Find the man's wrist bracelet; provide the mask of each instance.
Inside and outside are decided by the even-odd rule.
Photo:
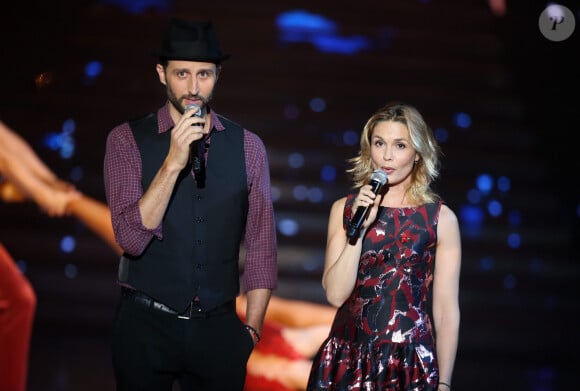
[[[261,339],[261,337],[259,333],[251,326],[247,324],[244,325],[244,326],[249,332],[252,336],[254,340],[255,338],[256,343],[260,341]]]
[[[438,385],[443,385],[449,388],[449,390],[451,389],[451,385],[447,383],[443,382],[439,382]]]

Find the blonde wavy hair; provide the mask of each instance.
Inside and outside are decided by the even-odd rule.
[[[408,129],[412,146],[421,157],[415,165],[411,174],[411,186],[405,191],[408,201],[416,205],[437,201],[439,197],[431,188],[431,183],[439,176],[439,157],[441,152],[432,131],[425,121],[420,113],[415,107],[401,103],[389,103],[378,110],[367,120],[360,138],[360,149],[358,155],[346,161],[352,167],[345,171],[350,175],[353,182],[353,188],[358,188],[369,182],[374,169],[372,164],[371,153],[371,139],[375,128],[378,123],[384,121],[392,121],[404,124]]]

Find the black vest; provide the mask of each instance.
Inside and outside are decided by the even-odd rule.
[[[198,188],[189,165],[180,173],[163,220],[163,239],[154,238],[142,254],[136,258],[125,254],[121,259],[119,278],[179,312],[183,312],[194,297],[199,297],[202,308],[208,310],[235,298],[239,291],[239,254],[247,217],[248,205],[248,192],[244,148],[243,128],[221,116],[220,120],[225,126],[225,130],[212,132],[204,188]],[[134,136],[142,157],[142,179],[143,189],[147,189],[161,166],[169,149],[171,130],[159,134],[156,114],[151,114],[144,118],[130,123]]]

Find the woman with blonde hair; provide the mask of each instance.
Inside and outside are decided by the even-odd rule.
[[[322,280],[328,302],[338,308],[330,333],[315,356],[308,383],[308,390],[382,390],[449,391],[457,347],[460,315],[458,301],[458,294],[461,254],[460,232],[456,215],[431,189],[430,184],[438,175],[439,149],[433,134],[415,107],[393,102],[381,108],[369,118],[362,132],[359,155],[349,160],[354,192],[335,201],[330,212],[324,270]],[[360,226],[351,224],[359,211],[365,212]],[[377,175],[386,177],[383,186],[376,186],[372,179]],[[432,321],[430,316],[429,299],[432,295]]]

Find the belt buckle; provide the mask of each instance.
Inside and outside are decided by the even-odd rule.
[[[192,315],[192,307],[191,303],[190,303],[187,308],[185,313],[181,314],[180,313],[177,317],[180,319],[188,320],[191,319]]]

